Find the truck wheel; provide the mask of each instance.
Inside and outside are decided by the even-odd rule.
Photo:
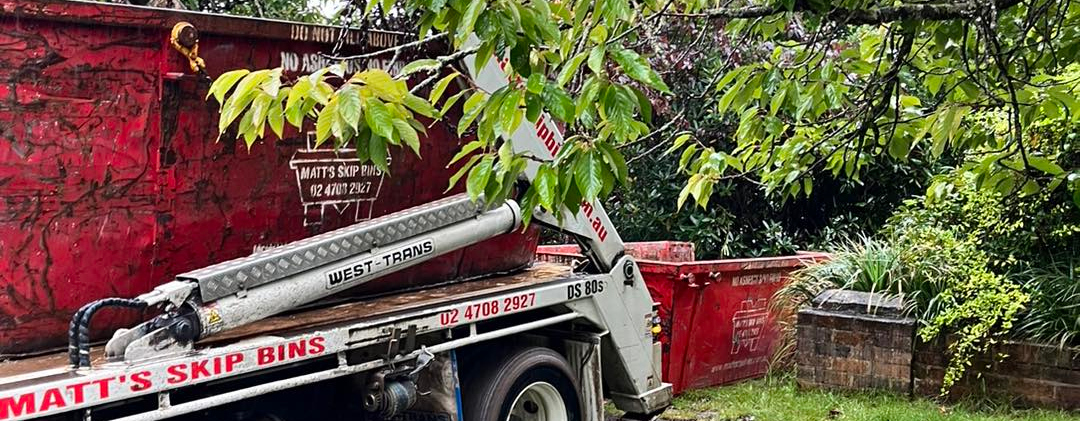
[[[581,421],[582,411],[578,387],[569,365],[561,355],[547,348],[532,347],[509,352],[493,364],[478,361],[468,373],[464,373],[463,408],[465,419],[472,421]]]

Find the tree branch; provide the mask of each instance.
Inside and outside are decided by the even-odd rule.
[[[836,21],[851,25],[871,25],[911,19],[930,21],[936,21],[972,18],[978,9],[984,7],[973,1],[969,2],[927,4],[904,4],[896,6],[886,6],[863,9],[834,8],[827,11],[819,11],[824,20]],[[770,6],[753,6],[711,9],[697,13],[666,13],[667,16],[692,18],[723,19],[744,19],[765,17],[789,12],[785,7],[772,5]],[[791,12],[815,12],[809,2],[797,1]],[[1011,7],[1020,3],[1020,0],[997,0],[996,5],[999,10]]]

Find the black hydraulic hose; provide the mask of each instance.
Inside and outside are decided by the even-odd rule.
[[[147,307],[147,303],[141,300],[120,298],[107,298],[92,302],[82,307],[74,314],[69,331],[69,361],[75,368],[90,368],[90,323],[95,313],[104,307],[114,307],[140,309]]]
[[[73,367],[78,367],[79,357],[79,348],[78,335],[80,322],[87,307],[88,306],[83,306],[77,311],[73,315],[70,323],[68,335],[69,341],[68,353],[69,355],[69,362]]]

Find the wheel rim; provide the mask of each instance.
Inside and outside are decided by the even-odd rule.
[[[521,393],[517,396],[506,421],[568,421],[568,414],[566,405],[559,391],[551,384],[544,382],[536,382],[523,389]]]

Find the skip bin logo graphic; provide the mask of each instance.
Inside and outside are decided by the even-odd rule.
[[[375,200],[378,198],[385,175],[370,163],[361,163],[357,157],[355,149],[313,148],[313,133],[307,133],[306,149],[296,151],[288,164],[295,173],[301,201],[304,211],[304,226],[319,226],[323,224],[326,217],[336,214],[348,218],[355,222],[371,219]]]
[[[731,349],[731,355],[739,353],[742,349],[747,349],[752,352],[756,352],[767,321],[767,300],[763,298],[758,300],[750,299],[742,301],[740,309],[733,314],[732,321],[732,335],[733,345]]]

